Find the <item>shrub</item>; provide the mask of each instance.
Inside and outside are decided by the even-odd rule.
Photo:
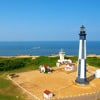
[[[100,58],[94,57],[88,57],[87,59],[87,63],[92,66],[94,66],[100,68]]]

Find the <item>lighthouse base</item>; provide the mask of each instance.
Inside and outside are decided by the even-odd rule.
[[[84,78],[76,78],[75,82],[79,83],[80,84],[88,84],[88,82],[86,78],[82,79]]]

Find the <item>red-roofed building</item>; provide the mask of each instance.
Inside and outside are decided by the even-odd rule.
[[[48,72],[46,73],[51,72],[52,72],[52,68],[48,65],[44,64],[46,65],[40,65],[39,69],[40,71],[41,72],[45,72],[43,73]]]
[[[65,71],[71,71],[75,70],[75,65],[71,63],[67,63],[65,67]]]
[[[52,97],[53,97],[53,93],[51,91],[47,90],[46,89],[43,93],[44,98],[49,99]]]

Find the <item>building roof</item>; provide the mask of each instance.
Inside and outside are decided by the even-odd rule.
[[[42,66],[46,68],[51,66],[48,66],[50,65],[45,64]]]
[[[49,90],[45,90],[44,93],[48,95],[51,93]]]
[[[68,63],[65,65],[69,65],[71,67],[76,65]]]

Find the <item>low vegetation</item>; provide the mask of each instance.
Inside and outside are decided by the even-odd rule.
[[[33,60],[32,58],[4,58],[2,59],[1,57],[0,62],[0,71],[9,71],[17,69],[20,69],[18,68],[22,69],[27,67],[30,68],[30,65],[33,69],[37,69],[39,65],[40,66],[42,64],[49,64],[51,66],[55,66],[56,62],[58,58],[59,57],[50,58],[52,57],[41,57],[43,56],[39,57]]]
[[[24,100],[24,95],[26,94],[22,94],[21,90],[16,86],[9,80],[4,76],[7,74],[6,72],[6,74],[4,73],[1,74],[0,72],[0,100]]]
[[[100,68],[100,58],[96,57],[88,57],[87,59],[87,63],[92,66]]]
[[[30,58],[32,57],[26,58],[0,58],[0,71],[9,71],[18,69],[22,70],[27,69],[25,71],[29,69],[31,70],[32,69],[38,69],[39,66],[43,64],[49,64],[51,66],[55,66],[57,61],[59,58],[60,57],[53,57],[42,56],[38,57],[35,59]],[[92,66],[94,66],[100,68],[100,58],[94,57],[88,57],[87,59],[87,63]],[[70,59],[75,63],[77,61],[78,57],[77,56],[71,57],[67,57],[66,55],[65,59]]]

